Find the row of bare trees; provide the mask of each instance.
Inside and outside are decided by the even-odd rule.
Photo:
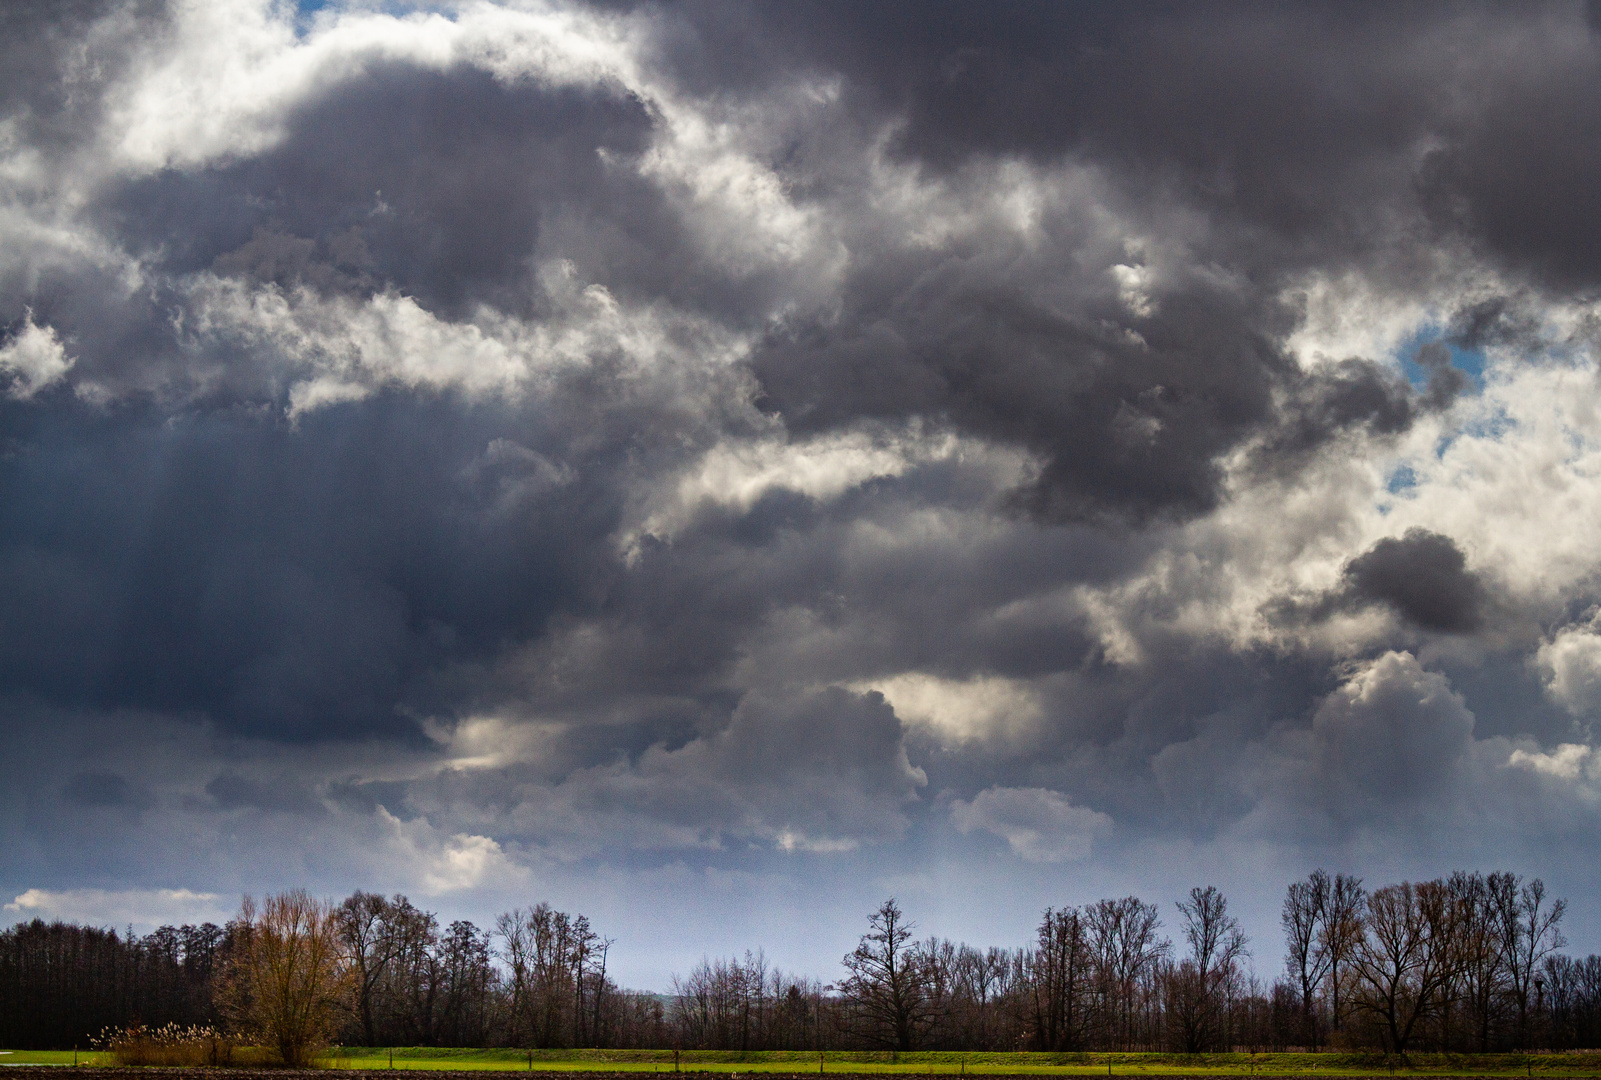
[[[1556,954],[1566,944],[1560,928],[1566,901],[1548,898],[1543,882],[1507,873],[1459,873],[1429,882],[1391,884],[1367,893],[1359,879],[1317,871],[1289,887],[1283,907],[1288,976],[1299,996],[1303,1041],[1314,1047],[1326,1039],[1379,1045],[1403,1054],[1417,1045],[1456,1050],[1523,1049],[1560,1040],[1593,1039],[1598,1034],[1586,1019],[1586,965]],[[1544,1008],[1545,989],[1561,984],[1564,1013],[1560,1024]]]
[[[336,905],[294,891],[246,905],[228,926],[164,927],[145,937],[35,920],[0,934],[0,1043],[20,1048],[73,1046],[107,1026],[206,1024],[250,1037],[299,1062],[319,1044],[734,1049],[1178,1050],[1370,1047],[1392,1052],[1601,1046],[1601,959],[1562,956],[1564,901],[1549,898],[1541,881],[1471,873],[1368,890],[1356,877],[1319,871],[1289,886],[1283,905],[1286,974],[1270,985],[1252,973],[1246,935],[1216,887],[1197,887],[1169,909],[1175,940],[1166,937],[1161,909],[1134,896],[1045,910],[1033,940],[1021,948],[980,948],[922,937],[893,898],[877,908],[834,985],[778,970],[759,952],[702,962],[660,995],[621,990],[608,973],[612,944],[584,918],[541,904],[504,913],[489,930],[461,920],[445,925],[404,898],[358,892]]]
[[[103,1030],[143,1026],[216,1027],[277,1048],[285,1060],[300,1061],[320,1044],[568,1047],[668,1042],[664,1004],[656,995],[623,994],[606,975],[610,941],[593,932],[587,920],[542,905],[501,915],[493,932],[459,920],[441,928],[437,915],[417,908],[408,899],[358,892],[336,905],[294,890],[256,903],[246,898],[238,917],[225,925],[162,927],[148,936],[35,920],[0,934],[0,1044],[21,1048],[79,1047]]]
[[[673,977],[669,999],[673,1046],[743,1050],[790,1048],[819,1049],[835,1046],[832,987],[770,967],[761,951],[728,960],[702,961],[685,978]]]
[[[1245,1048],[1370,1048],[1403,1054],[1418,1050],[1482,1051],[1601,1046],[1601,957],[1576,960],[1559,954],[1565,902],[1549,898],[1542,882],[1505,874],[1458,873],[1432,882],[1388,884],[1369,893],[1358,878],[1319,871],[1288,888],[1283,910],[1286,974],[1268,986],[1250,970],[1247,936],[1216,887],[1197,887],[1175,905],[1177,944],[1164,936],[1160,909],[1134,896],[1045,911],[1033,942],[1024,948],[983,950],[931,937],[923,941],[893,898],[871,914],[867,933],[844,959],[842,981],[828,988],[767,969],[762,955],[700,964],[688,979],[675,981],[671,1020],[681,1045],[718,1049],[873,1047],[888,1049],[1170,1050],[1188,1052]]]
[[[1245,937],[1217,889],[1197,888],[1177,906],[1186,953],[1179,958],[1164,936],[1158,908],[1135,897],[1108,899],[1079,907],[1046,910],[1031,948],[981,950],[936,939],[914,942],[913,928],[893,898],[875,911],[857,949],[843,960],[848,975],[839,985],[839,1026],[857,1043],[902,1051],[920,1048],[1077,1050],[1167,1047],[1200,1051],[1229,1043],[1238,1024],[1236,1004],[1241,996]]]

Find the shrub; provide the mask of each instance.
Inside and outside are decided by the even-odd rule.
[[[233,1062],[236,1041],[208,1026],[183,1027],[170,1023],[157,1029],[139,1025],[120,1029],[108,1028],[92,1041],[94,1046],[111,1054],[119,1066],[178,1066],[227,1065]]]
[[[332,905],[298,890],[267,897],[259,910],[251,898],[245,898],[239,919],[240,944],[223,984],[223,998],[237,1029],[258,1032],[265,1046],[276,1052],[284,1065],[306,1067],[332,1042],[334,1033],[348,1016],[352,972],[338,934],[339,925]]]

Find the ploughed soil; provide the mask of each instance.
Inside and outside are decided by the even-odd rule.
[[[0,1080],[126,1080],[137,1077],[194,1080],[398,1080],[395,1072],[404,1071],[423,1074],[416,1080],[495,1080],[501,1073],[517,1073],[525,1070],[326,1069],[162,1067],[46,1066],[17,1065],[0,1069]],[[534,1070],[543,1074],[542,1080],[642,1080],[646,1077],[662,1075],[636,1071],[614,1072],[587,1070]],[[809,1080],[819,1075],[815,1072],[717,1072],[714,1080]],[[1191,1076],[1164,1073],[1145,1077],[1141,1080],[1226,1080],[1227,1074],[1198,1074]],[[1238,1075],[1255,1080],[1310,1080],[1308,1074],[1249,1073],[1241,1069]],[[986,1073],[974,1075],[974,1080],[1048,1080],[1038,1074]],[[1434,1080],[1487,1080],[1484,1074],[1459,1076],[1431,1073],[1409,1075]],[[914,1080],[923,1074],[910,1072],[893,1074],[852,1074],[864,1077],[875,1076],[887,1080]],[[1357,1080],[1363,1074],[1340,1072],[1338,1080]],[[1393,1075],[1387,1070],[1376,1070],[1369,1075],[1388,1079]],[[846,1074],[846,1069],[830,1069],[828,1074]],[[1138,1075],[1132,1071],[1114,1074],[1125,1077]],[[947,1071],[936,1074],[942,1078],[956,1076]],[[697,1072],[692,1066],[683,1072]]]

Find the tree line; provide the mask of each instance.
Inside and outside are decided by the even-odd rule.
[[[985,948],[918,934],[894,898],[879,907],[833,983],[778,970],[758,951],[702,962],[660,994],[621,989],[609,972],[613,944],[585,918],[541,904],[504,913],[487,929],[461,919],[447,924],[402,897],[358,892],[335,905],[295,891],[245,905],[228,925],[164,926],[147,935],[35,919],[0,933],[0,1044],[22,1049],[79,1047],[102,1029],[173,1024],[239,1033],[296,1060],[323,1044],[724,1049],[1176,1050],[1372,1048],[1394,1053],[1601,1047],[1601,958],[1563,955],[1564,901],[1549,897],[1542,882],[1506,873],[1469,873],[1367,889],[1358,877],[1318,871],[1288,887],[1282,909],[1286,970],[1270,983],[1253,972],[1248,939],[1217,888],[1197,887],[1167,912],[1134,896],[1045,910],[1033,940],[1017,948]]]

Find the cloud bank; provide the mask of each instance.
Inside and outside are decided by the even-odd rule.
[[[1320,864],[1377,878],[1499,866],[1542,875],[1572,901],[1570,939],[1596,950],[1597,714],[1601,706],[1601,388],[1598,383],[1601,41],[1587,7],[1301,8],[913,4],[651,5],[516,1],[399,5],[87,0],[7,7],[0,38],[0,741],[13,778],[1,796],[10,909],[110,921],[187,917],[245,889],[403,890],[474,918],[543,897],[587,913],[617,938],[624,979],[657,987],[701,955],[761,944],[786,967],[826,968],[889,892],[930,930],[987,943],[1021,940],[1041,908],[1134,891],[1165,904],[1198,883],[1230,892],[1270,969],[1282,883]]]

